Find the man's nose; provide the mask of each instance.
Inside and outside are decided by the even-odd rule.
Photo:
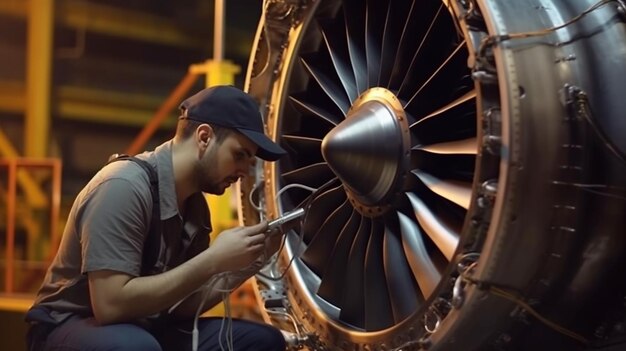
[[[253,174],[253,169],[249,167],[239,167],[241,168],[237,169],[236,176],[240,179],[246,176]]]

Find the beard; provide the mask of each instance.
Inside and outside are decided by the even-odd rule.
[[[208,149],[203,158],[197,161],[196,174],[200,191],[210,194],[222,195],[230,184],[226,179],[219,179],[218,177],[216,157],[217,149],[213,147]]]
[[[222,186],[223,182],[207,182],[201,187],[201,191],[208,194],[220,195],[224,194],[226,189],[229,185],[230,184],[226,182],[227,186]]]

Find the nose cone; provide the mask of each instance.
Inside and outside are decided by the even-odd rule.
[[[366,206],[372,206],[379,205],[396,186],[399,178],[407,168],[409,151],[409,135],[407,122],[403,111],[397,102],[393,104],[380,96],[380,90],[375,94],[365,94],[356,102],[347,118],[326,135],[322,143],[322,155],[330,167],[357,201]]]

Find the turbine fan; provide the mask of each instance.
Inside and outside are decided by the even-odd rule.
[[[301,125],[319,125],[317,129],[300,128],[283,132],[283,139],[297,163],[281,163],[280,172],[286,184],[296,183],[316,188],[329,183],[329,190],[312,193],[307,217],[302,227],[305,247],[301,259],[320,282],[318,287],[310,286],[310,290],[340,312],[338,321],[364,331],[382,330],[401,322],[417,310],[433,292],[456,250],[463,221],[471,200],[471,185],[477,148],[476,139],[475,94],[467,63],[467,50],[462,35],[456,32],[449,12],[443,3],[422,7],[418,3],[369,1],[345,3],[330,17],[316,19],[321,41],[316,51],[301,54],[299,76],[291,79],[308,82],[305,90],[289,95],[293,110],[298,112]],[[305,201],[301,194],[292,198],[293,204]]]

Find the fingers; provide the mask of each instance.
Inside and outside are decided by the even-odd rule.
[[[264,246],[266,236],[265,232],[267,228],[267,221],[262,222],[248,227],[242,227],[245,233],[244,236],[248,239],[246,239],[248,243],[248,247],[253,250],[261,250]]]
[[[250,246],[263,245],[264,245],[265,237],[265,233],[263,232],[259,233],[256,233],[248,236],[248,237],[250,241],[249,242]]]
[[[265,233],[267,230],[268,221],[263,221],[259,223],[254,225],[248,226],[237,227],[230,230],[228,231],[241,232],[242,232],[244,236],[253,236],[260,233]]]
[[[273,237],[278,236],[283,233],[280,227],[278,227],[266,233],[267,238],[268,237]]]
[[[251,233],[262,233],[266,231],[267,229],[268,222],[266,221],[261,221],[261,222],[255,225],[249,226],[246,228],[249,229]]]
[[[251,239],[251,240],[247,241],[252,244],[256,244],[263,241],[265,237],[265,233],[267,229],[267,221],[262,222],[255,225],[243,227],[239,227],[238,229],[242,236],[243,237]]]

